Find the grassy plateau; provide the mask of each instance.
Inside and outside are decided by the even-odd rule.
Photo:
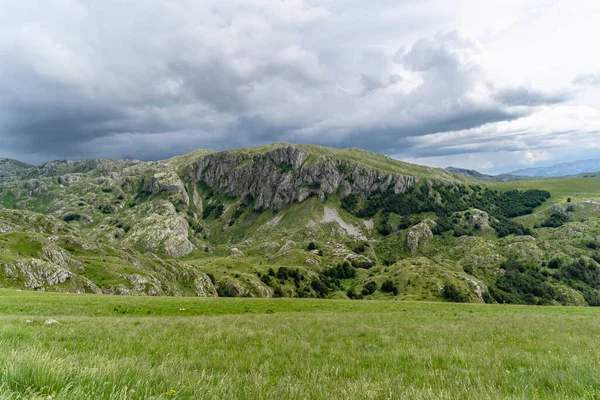
[[[125,297],[0,290],[0,399],[392,399],[531,399],[600,398],[600,377],[597,372],[600,359],[595,339],[600,333],[600,308],[552,307],[388,301],[367,301],[296,299]],[[56,324],[43,324],[50,319],[57,320]]]

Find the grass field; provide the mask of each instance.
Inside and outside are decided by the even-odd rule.
[[[600,333],[600,310],[589,308],[507,306],[416,302],[279,299],[236,299],[152,298],[40,293],[0,290],[0,399],[311,399],[471,399],[600,398],[600,354],[597,350],[597,338]],[[48,318],[56,319],[59,324],[43,325]]]
[[[552,204],[564,202],[570,197],[573,201],[578,202],[582,200],[600,200],[600,177],[593,177],[585,178],[581,176],[557,178],[531,181],[520,181],[490,184],[490,186],[502,190],[525,190],[534,188],[549,191],[553,196],[541,206],[538,210],[543,210],[549,208]]]

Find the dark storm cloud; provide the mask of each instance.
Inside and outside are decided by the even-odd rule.
[[[398,39],[395,49],[369,40],[366,34],[346,25],[350,20],[341,3],[329,2],[327,9],[299,0],[286,1],[250,0],[229,1],[83,2],[71,0],[43,3],[24,0],[0,17],[0,141],[5,154],[20,154],[24,160],[37,161],[53,157],[127,156],[145,159],[164,158],[200,147],[222,149],[281,141],[360,147],[390,154],[435,154],[435,149],[419,150],[415,138],[442,132],[466,130],[488,124],[511,120],[534,112],[536,107],[566,101],[566,96],[523,87],[496,89],[475,56],[481,51],[480,45],[452,31],[413,39]],[[372,22],[372,30],[383,29]],[[350,35],[340,42],[340,34]]]

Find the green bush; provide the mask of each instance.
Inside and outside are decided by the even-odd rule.
[[[470,301],[467,295],[459,290],[453,283],[449,282],[444,285],[443,292],[443,297],[447,300],[453,302],[457,302],[461,303]]]
[[[314,278],[311,282],[311,286],[315,292],[316,292],[319,297],[324,298],[328,295],[329,291],[329,288],[319,279]]]
[[[224,205],[221,203],[211,203],[213,204],[209,204],[204,208],[203,213],[203,219],[207,219],[212,218],[214,219],[219,218],[222,216],[224,209]]]
[[[561,259],[559,258],[552,258],[548,263],[548,268],[553,269],[559,269],[562,265],[563,263]]]
[[[331,278],[344,279],[348,279],[356,277],[356,268],[346,261],[344,263],[338,264],[334,267],[328,268],[323,271],[323,275]]]
[[[542,223],[542,227],[556,228],[561,226],[565,223],[568,222],[568,218],[566,215],[559,213],[553,213],[551,216]]]
[[[372,281],[369,281],[363,288],[361,293],[365,296],[373,294],[377,289],[377,285],[376,282]]]
[[[387,293],[393,293],[393,295],[397,295],[398,293],[398,288],[394,285],[393,281],[389,280],[384,281],[381,286],[381,291]]]
[[[62,220],[66,222],[77,221],[79,221],[83,219],[84,218],[81,214],[75,213],[68,213],[62,216]]]
[[[412,185],[404,194],[397,194],[392,191],[378,192],[371,193],[359,209],[358,202],[347,200],[343,201],[342,207],[362,218],[369,218],[375,216],[378,212],[382,213],[381,223],[377,227],[378,232],[384,236],[389,235],[392,230],[388,225],[388,214],[393,213],[404,217],[398,227],[403,230],[407,225],[407,216],[426,212],[434,212],[439,216],[438,225],[434,233],[439,234],[454,229],[454,225],[448,220],[450,215],[455,212],[476,208],[483,210],[499,220],[494,228],[498,231],[499,236],[505,236],[512,233],[519,234],[530,234],[522,225],[508,219],[515,217],[532,213],[534,208],[542,204],[550,195],[548,191],[536,190],[520,191],[516,190],[501,192],[475,186],[457,185],[434,185],[430,188],[424,184]],[[462,235],[462,231],[457,232]]]

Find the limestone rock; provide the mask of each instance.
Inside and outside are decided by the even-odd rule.
[[[414,226],[409,230],[407,238],[407,245],[413,255],[414,255],[418,247],[423,244],[429,239],[433,238],[433,234],[432,229],[437,225],[436,222],[430,219],[427,219],[422,222]]]
[[[247,297],[251,295],[250,291],[239,283],[237,280],[228,277],[224,277],[216,284],[220,290],[220,294],[222,292],[227,293],[235,297]]]
[[[208,275],[203,273],[198,273],[198,276],[194,280],[194,288],[197,296],[202,297],[218,297],[217,291],[215,286]]]
[[[236,259],[238,258],[242,258],[245,256],[243,252],[237,248],[233,247],[235,248],[231,248],[228,252],[228,257]]]
[[[144,178],[142,190],[147,193],[153,194],[155,195],[164,193],[171,197],[174,201],[180,201],[189,206],[189,196],[188,196],[183,183],[174,171],[169,170],[165,171],[157,172],[152,175]]]
[[[266,153],[255,155],[226,152],[207,155],[186,169],[185,179],[195,184],[202,181],[222,194],[239,197],[251,196],[255,199],[254,210],[274,209],[279,210],[293,202],[301,202],[313,195],[324,201],[326,195],[340,190],[342,197],[351,194],[362,194],[378,190],[392,190],[396,193],[402,193],[418,180],[414,177],[401,175],[370,169],[358,163],[349,162],[330,156],[320,156],[308,165],[304,165],[310,155],[302,149],[290,145],[279,147]]]

